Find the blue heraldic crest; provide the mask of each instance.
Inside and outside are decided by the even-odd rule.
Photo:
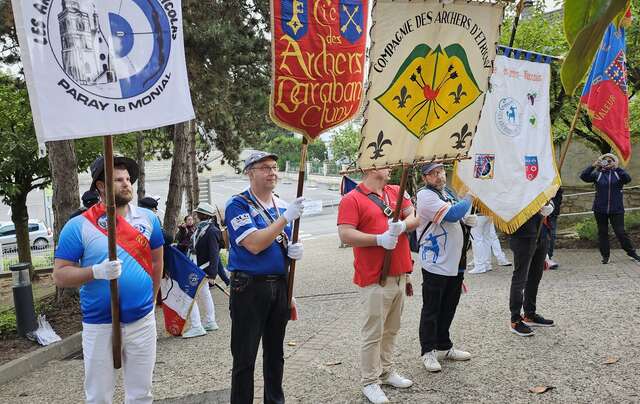
[[[294,40],[298,41],[306,35],[308,29],[309,15],[309,11],[308,0],[281,0],[281,23],[283,32],[290,36]]]
[[[359,40],[364,32],[364,20],[362,0],[341,0],[339,5],[340,23],[340,35],[352,44]]]

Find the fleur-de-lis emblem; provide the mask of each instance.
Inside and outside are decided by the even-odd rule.
[[[463,87],[461,83],[457,86],[457,91],[453,92],[451,92],[448,94],[454,98],[453,104],[459,104],[463,96],[467,96],[467,92],[463,91]]]
[[[389,139],[385,139],[384,136],[383,131],[380,131],[375,142],[372,142],[368,144],[366,149],[373,148],[373,154],[371,158],[374,160],[385,156],[382,153],[385,145],[392,145],[392,141]]]
[[[403,86],[400,91],[400,94],[395,96],[393,99],[398,101],[398,108],[404,108],[406,107],[406,103],[411,97],[411,96],[408,92],[406,86]]]
[[[466,146],[466,138],[471,137],[472,133],[468,130],[469,128],[468,124],[464,124],[460,132],[453,133],[450,137],[452,139],[457,139],[453,147],[455,149],[464,149]]]

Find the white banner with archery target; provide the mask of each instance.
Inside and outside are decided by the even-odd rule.
[[[184,55],[181,0],[12,0],[15,19],[36,130],[39,142],[123,133],[153,128],[194,119],[194,114],[189,89]]]

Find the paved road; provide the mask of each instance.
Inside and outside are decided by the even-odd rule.
[[[244,190],[248,185],[246,177],[241,175],[228,175],[221,177],[212,177],[212,191],[213,203],[223,210],[226,202],[231,196]],[[309,201],[321,201],[325,203],[338,201],[340,197],[337,185],[333,185],[308,181],[305,186],[304,195]],[[45,222],[44,199],[43,191],[38,190],[30,193],[27,201],[30,218]],[[160,197],[160,209],[163,211],[169,189],[169,182],[165,179],[147,181],[146,186],[147,194]],[[280,183],[276,191],[284,200],[291,200],[295,198],[296,192],[296,181],[284,177]],[[313,234],[327,234],[323,221],[310,220],[314,225],[304,224],[302,230]],[[11,221],[9,207],[0,203],[0,222]],[[90,183],[87,175],[80,177],[80,187],[81,191],[88,189]],[[325,207],[322,214],[335,214],[335,209]]]
[[[406,301],[395,359],[399,371],[414,380],[414,387],[404,391],[385,388],[391,400],[397,403],[524,403],[640,403],[640,341],[637,336],[636,318],[640,307],[640,267],[634,264],[619,250],[614,251],[611,265],[600,266],[597,251],[557,250],[556,257],[561,264],[561,270],[545,272],[542,282],[538,302],[540,313],[557,321],[558,327],[539,330],[535,336],[527,339],[515,336],[508,331],[507,293],[511,271],[503,268],[481,275],[467,275],[468,293],[463,296],[452,330],[454,344],[473,353],[472,361],[465,363],[445,363],[443,373],[427,374],[419,360],[417,333],[421,305],[419,273],[414,274],[417,295]],[[357,291],[351,283],[352,250],[339,248],[335,234],[307,239],[305,260],[300,261],[296,287],[301,319],[289,324],[285,344],[285,391],[289,403],[365,403],[360,392],[358,366],[359,315]],[[182,340],[160,333],[156,371],[154,375],[154,395],[160,404],[227,403],[231,360],[229,349],[230,328],[226,297],[214,291],[220,330],[201,338]],[[52,361],[46,367],[0,388],[0,403],[66,403],[82,401],[82,362],[78,360]],[[553,390],[541,395],[530,394],[527,389],[539,385],[554,386]],[[256,365],[256,397],[261,397],[261,358]],[[120,383],[116,392],[123,394]]]

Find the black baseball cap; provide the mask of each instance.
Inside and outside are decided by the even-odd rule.
[[[89,208],[99,202],[100,198],[98,192],[94,189],[90,189],[83,194],[81,199],[84,207]]]
[[[138,165],[135,160],[126,157],[120,156],[114,156],[114,166],[123,165],[126,167],[128,172],[130,176],[130,180],[132,184],[136,182],[138,178],[139,174],[139,169]],[[94,161],[90,166],[90,170],[92,178],[92,182],[90,190],[97,190],[95,185],[98,180],[104,181],[104,158],[105,157],[101,156]]]
[[[146,208],[152,210],[157,209],[158,205],[158,199],[148,196],[143,198],[138,201],[138,206],[144,208]]]

